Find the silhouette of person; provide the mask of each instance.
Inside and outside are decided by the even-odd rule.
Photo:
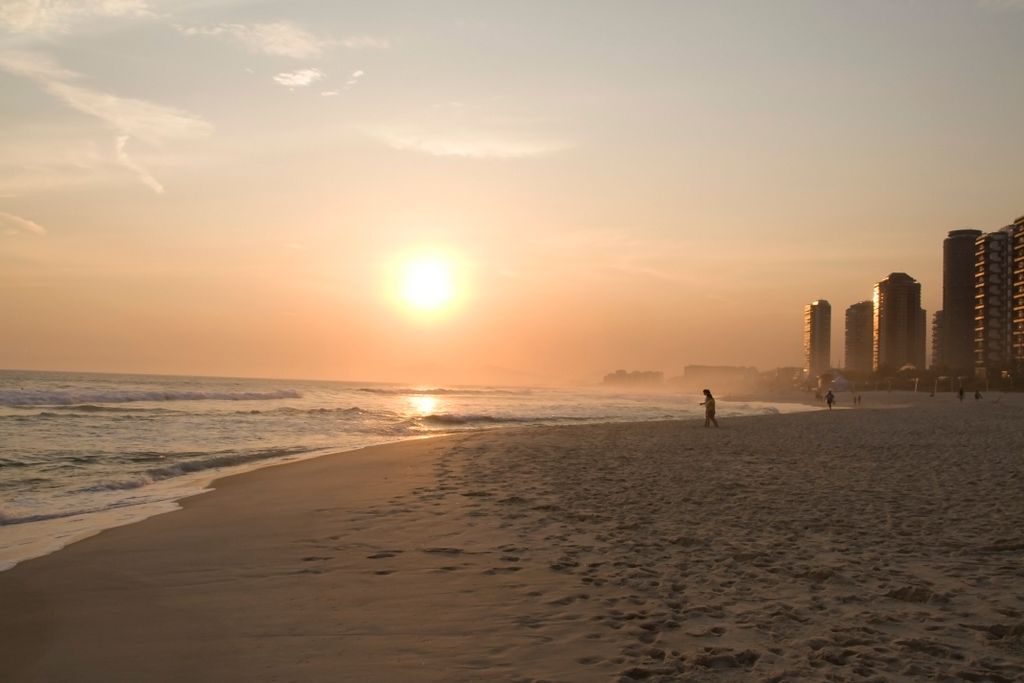
[[[974,396],[975,400],[978,400],[982,398],[982,393],[981,395],[980,390],[976,390]]]
[[[830,389],[825,396],[825,400],[828,406],[829,410],[832,410],[833,405],[835,401],[835,397],[832,391]]]
[[[710,390],[704,388],[703,393],[705,397],[705,401],[699,404],[705,406],[705,422],[704,427],[706,428],[713,424],[717,428],[719,427],[715,415],[715,400]]]
[[[964,392],[965,394],[963,387],[960,387],[958,394],[959,400],[962,402],[964,399]]]

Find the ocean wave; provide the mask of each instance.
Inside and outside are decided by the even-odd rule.
[[[50,405],[46,406],[49,410],[73,412],[98,413],[175,413],[182,412],[164,408],[144,408],[109,405],[98,405],[91,403],[84,403],[82,404]]]
[[[141,488],[150,484],[180,476],[217,468],[235,466],[307,453],[312,450],[304,447],[286,448],[244,452],[222,452],[181,462],[165,467],[149,469],[132,477],[96,482],[84,487],[67,492],[71,494],[82,494],[124,491]],[[124,499],[93,506],[52,512],[52,513],[20,514],[0,507],[0,526],[18,524],[80,515],[138,504],[137,500]]]
[[[492,424],[517,424],[589,421],[600,421],[601,418],[572,416],[499,416],[484,414],[459,414],[441,413],[427,415],[417,418],[420,422],[428,424],[447,425]]]
[[[31,418],[91,419],[96,411],[79,412],[74,410],[59,410],[61,406],[48,406],[40,412],[16,416],[1,416],[5,417],[11,417],[23,420]],[[102,412],[104,416],[124,420],[135,420],[158,419],[159,413],[170,414],[183,412],[181,411],[124,411],[114,409]]]
[[[301,394],[294,390],[282,390],[266,392],[215,392],[193,391],[144,391],[140,390],[104,391],[15,391],[0,391],[0,405],[9,406],[92,406],[92,410],[102,409],[97,404],[110,404],[140,402],[189,401],[212,400],[237,401],[250,401],[301,398]]]
[[[290,448],[271,449],[259,451],[234,452],[230,451],[212,454],[207,456],[189,460],[184,460],[168,466],[146,470],[144,474],[154,482],[174,477],[216,468],[247,464],[249,463],[307,453],[312,450],[306,447],[288,447]]]
[[[0,526],[21,524],[80,516],[130,507],[139,504],[133,500],[123,500],[110,504],[81,507],[70,509],[36,513],[20,513],[0,507]],[[158,499],[146,502],[160,502]]]
[[[394,413],[386,411],[369,411],[358,407],[336,408],[298,408],[287,406],[264,410],[254,409],[250,410],[236,411],[232,414],[241,415],[338,415],[356,417],[367,415],[394,416]]]
[[[117,491],[128,490],[142,487],[153,482],[153,478],[143,475],[127,479],[102,482],[72,491],[70,493],[93,493],[107,491]]]
[[[528,389],[516,390],[512,389],[482,388],[413,388],[409,387],[399,388],[367,387],[361,387],[358,391],[375,394],[386,395],[529,395],[533,392]]]

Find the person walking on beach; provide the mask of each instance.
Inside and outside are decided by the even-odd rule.
[[[715,400],[710,390],[704,388],[703,393],[705,397],[705,401],[699,404],[705,406],[705,422],[704,427],[707,428],[713,423],[716,428],[720,427],[715,416]]]
[[[825,400],[828,406],[829,410],[832,410],[833,405],[835,401],[835,397],[832,391],[830,389],[825,396]]]

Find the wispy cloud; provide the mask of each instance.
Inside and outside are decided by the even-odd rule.
[[[518,159],[548,155],[564,149],[568,146],[560,142],[519,139],[504,136],[475,133],[449,134],[419,134],[390,130],[378,130],[370,134],[394,149],[412,151],[439,157],[454,157],[470,159]]]
[[[318,57],[330,46],[329,42],[312,34],[291,22],[274,22],[272,23],[242,24],[224,23],[212,26],[178,26],[179,31],[188,36],[209,36],[227,39],[236,42],[257,53],[301,59]]]
[[[135,172],[143,183],[155,191],[162,192],[162,186],[145,169],[128,157],[125,148],[129,138],[136,138],[151,145],[159,145],[168,140],[200,137],[212,132],[212,126],[202,118],[185,111],[139,99],[122,97],[74,83],[80,75],[62,67],[46,55],[31,53],[11,53],[0,53],[0,69],[29,78],[37,83],[47,92],[70,108],[99,120],[116,133],[115,150],[117,163]]]
[[[62,67],[50,57],[44,54],[32,52],[11,52],[0,52],[0,68],[12,74],[26,77],[39,82],[54,82],[74,79],[78,77],[77,73]]]
[[[337,46],[355,50],[364,49],[386,49],[390,47],[389,41],[369,35],[352,36],[339,40],[331,40],[317,36],[291,22],[278,22],[249,24],[225,23],[208,26],[176,26],[180,32],[188,36],[207,36],[225,39],[242,45],[253,52],[269,55],[303,59],[319,57],[332,47]]]
[[[145,167],[134,160],[127,154],[126,146],[131,137],[123,135],[117,138],[115,142],[115,152],[118,163],[122,166],[134,172],[142,183],[158,194],[164,194],[164,186],[156,180]]]
[[[138,138],[152,144],[159,144],[165,140],[198,137],[208,134],[212,129],[211,125],[199,117],[178,109],[133,98],[125,98],[88,88],[61,82],[45,82],[44,86],[46,90],[72,108],[101,120],[117,132]]]
[[[44,227],[33,221],[10,213],[0,211],[0,224],[3,228],[5,233],[9,235],[13,235],[21,233],[28,233],[41,236],[46,235],[47,231]]]
[[[327,90],[320,92],[321,96],[328,97],[340,95],[341,92],[349,90],[358,85],[365,74],[364,70],[357,70],[352,72],[341,89]]]
[[[273,80],[283,86],[291,88],[301,87],[305,87],[323,79],[325,75],[323,72],[315,68],[298,69],[292,72],[283,72],[274,76]]]
[[[391,47],[389,40],[367,35],[360,36],[354,36],[343,39],[337,42],[342,46],[349,49],[387,49]]]
[[[36,82],[47,92],[71,108],[100,120],[116,131],[155,144],[171,138],[186,138],[207,135],[213,127],[201,118],[185,111],[139,99],[122,97],[69,82],[80,77],[77,73],[63,68],[46,55],[31,53],[0,53],[0,69],[29,78]]]
[[[151,14],[148,4],[143,0],[0,0],[0,26],[13,33],[24,33],[41,35],[67,33],[78,23],[90,19],[135,16],[145,16]]]

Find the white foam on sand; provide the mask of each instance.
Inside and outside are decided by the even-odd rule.
[[[48,515],[26,516],[23,512],[0,508],[0,571],[11,569],[20,562],[46,555],[108,529],[135,523],[156,515],[180,509],[179,500],[213,490],[210,485],[218,479],[265,467],[319,457],[338,452],[337,448],[292,455],[274,460],[264,460],[199,471],[135,488],[131,496],[125,497],[125,487],[113,487],[92,492],[89,509]],[[20,520],[12,524],[11,519]]]

